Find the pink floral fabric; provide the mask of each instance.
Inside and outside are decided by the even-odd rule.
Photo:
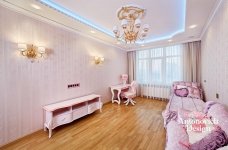
[[[218,126],[220,126],[222,130],[226,132],[227,136],[228,134],[228,112],[222,104],[217,103],[217,104],[212,105],[208,111],[207,115],[208,114],[210,116],[212,117],[210,118],[216,119],[218,122]]]
[[[182,88],[184,89],[176,89],[174,92],[177,96],[182,97],[187,97],[189,93],[187,88]]]
[[[167,141],[165,150],[189,150],[189,149],[185,144],[189,143],[188,135],[187,134],[183,125],[178,124],[176,121],[170,121],[168,125],[167,126]]]
[[[188,90],[189,94],[188,92],[188,97],[194,98],[201,99],[201,94],[200,89],[192,87],[188,87]]]
[[[175,91],[178,87],[178,85],[184,86],[188,89],[189,95],[188,93],[188,97],[193,98],[201,99],[203,98],[202,95],[202,91],[200,87],[200,84],[196,82],[191,82],[177,81],[178,82],[174,82],[172,86],[172,92],[174,93]]]

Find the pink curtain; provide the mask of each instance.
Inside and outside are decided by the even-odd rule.
[[[129,51],[131,52],[127,52],[128,66],[128,71],[129,79],[129,83],[130,83],[135,80],[136,80],[136,52],[134,51]]]
[[[199,41],[195,41],[197,42],[192,42],[183,44],[183,77],[184,81],[197,82],[201,83],[201,74],[200,76],[201,68],[201,42]]]

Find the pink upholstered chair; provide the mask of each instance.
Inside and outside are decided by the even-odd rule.
[[[132,105],[135,105],[136,102],[132,99],[135,97],[136,97],[136,93],[137,83],[136,81],[132,81],[131,85],[128,91],[121,93],[121,97],[124,98],[128,99],[124,102],[127,106],[130,102]]]

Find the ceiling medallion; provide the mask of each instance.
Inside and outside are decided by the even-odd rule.
[[[123,40],[127,43],[134,43],[138,40],[144,40],[145,36],[146,37],[149,30],[149,26],[148,24],[144,24],[141,29],[141,20],[145,15],[145,9],[139,6],[133,5],[126,5],[117,10],[117,16],[118,18],[121,22],[121,26],[123,30],[122,32],[119,30],[117,26],[115,26],[113,27],[113,31],[115,35],[116,38],[121,41]]]

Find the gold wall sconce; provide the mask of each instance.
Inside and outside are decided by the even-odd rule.
[[[102,64],[104,61],[104,57],[95,56],[94,58],[95,64]]]
[[[19,43],[18,45],[18,49],[21,53],[23,56],[27,57],[27,58],[32,60],[32,63],[35,59],[39,58],[44,57],[45,51],[45,47],[39,46],[30,45],[24,44]]]

